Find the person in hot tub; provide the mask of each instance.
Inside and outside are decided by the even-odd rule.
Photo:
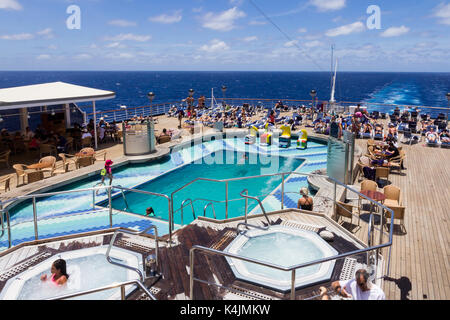
[[[66,270],[66,261],[62,259],[58,259],[52,264],[51,271],[51,276],[49,280],[46,273],[40,277],[41,281],[46,281],[50,280],[53,283],[59,286],[62,285],[66,284],[69,277]]]

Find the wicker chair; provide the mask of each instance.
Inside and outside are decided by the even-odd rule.
[[[0,181],[0,191],[5,192],[5,193],[9,191],[10,191],[10,186],[11,176],[7,176],[7,177],[1,180]]]
[[[87,137],[81,140],[81,148],[90,147],[92,146],[92,140],[94,140],[90,137]]]
[[[383,190],[386,197],[386,200],[384,201],[384,205],[388,207],[393,206],[393,207],[397,207],[401,206],[400,199],[401,191],[398,187],[391,185],[390,186],[386,186]]]
[[[57,153],[57,148],[53,145],[47,144],[43,144],[39,146],[40,159],[41,158],[45,155],[56,156],[58,152]]]
[[[5,163],[8,169],[10,167],[9,163],[9,159],[11,152],[10,150],[6,151],[5,151],[1,153],[0,154],[0,163]]]
[[[401,221],[400,225],[402,229],[402,231],[405,235],[407,232],[404,224],[405,214],[406,208],[402,206],[386,206],[390,209],[393,210],[394,214],[393,217],[394,221],[396,219],[401,220]],[[391,219],[391,213],[388,211],[385,212],[385,217],[389,219]],[[389,229],[390,224],[386,222],[385,227]]]
[[[17,180],[17,186],[19,186],[20,178],[21,177],[22,177],[24,186],[25,184],[25,179],[27,176],[27,166],[22,164],[15,164],[14,166],[13,164],[13,168],[16,172]]]
[[[53,173],[55,175],[64,174],[68,172],[69,172],[69,163],[63,163],[61,167],[60,168],[56,168]]]
[[[49,172],[52,177],[53,175],[53,173],[56,168],[56,158],[52,156],[48,156],[43,158],[38,162],[41,163],[47,163],[49,166],[46,168],[41,169],[41,172],[46,173],[44,172]]]
[[[75,167],[76,169],[76,157],[73,155],[62,153],[58,154],[58,155],[62,160],[64,165],[69,164],[67,165],[73,164]]]
[[[335,216],[337,220],[338,223],[340,218],[341,217],[350,218],[351,222],[350,222],[353,226],[353,209],[358,209],[358,215],[359,217],[358,222],[358,226],[360,226],[360,209],[359,207],[348,204],[338,201],[336,202],[335,211]]]
[[[378,179],[385,178],[386,180],[386,184],[389,183],[389,177],[390,169],[386,167],[377,167],[376,170],[376,181],[378,181]]]
[[[94,164],[94,157],[82,157],[77,159],[77,168],[80,168],[89,166]]]
[[[43,171],[35,171],[33,172],[29,172],[27,175],[27,179],[29,184],[40,181],[44,179],[44,175]]]
[[[102,150],[104,151],[95,152],[94,161],[106,161],[107,156],[107,152],[106,150]]]

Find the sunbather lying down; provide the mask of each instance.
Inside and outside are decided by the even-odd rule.
[[[427,136],[428,143],[436,143],[437,141],[438,136],[436,132],[432,131],[434,130],[432,128],[430,131],[426,133],[426,138]]]

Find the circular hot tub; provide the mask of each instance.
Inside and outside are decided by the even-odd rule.
[[[273,226],[267,231],[258,230],[252,229],[245,234],[238,237],[224,250],[230,253],[285,267],[290,267],[328,257],[334,256],[339,253],[314,232],[281,226]],[[283,292],[291,291],[291,279],[292,273],[271,268],[233,258],[226,258],[233,271],[236,278],[259,285]],[[335,261],[327,262],[295,270],[296,274],[295,287],[298,289],[330,280],[334,269]]]

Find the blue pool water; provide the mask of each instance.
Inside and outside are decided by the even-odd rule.
[[[327,146],[313,141],[309,142],[307,150],[297,150],[294,143],[290,148],[280,150],[277,146],[265,147],[257,145],[247,146],[242,138],[207,141],[200,144],[173,151],[169,156],[155,163],[136,165],[127,165],[113,169],[114,185],[120,185],[126,188],[136,188],[169,195],[175,190],[199,177],[222,179],[292,171],[302,165],[300,171],[304,173],[310,173],[316,170],[326,168]],[[98,205],[108,199],[104,192],[100,192],[95,198],[95,211],[93,205],[93,193],[79,190],[94,187],[100,180],[100,175],[95,175],[47,192],[58,191],[75,190],[75,193],[52,196],[38,199],[36,204],[40,239],[108,228],[110,223],[108,211]],[[113,214],[113,227],[123,227],[138,230],[142,230],[153,224],[157,226],[160,234],[167,234],[168,225],[166,220],[145,220],[142,216],[148,206],[154,207],[160,217],[167,219],[168,205],[166,200],[146,196],[134,198],[134,194],[128,194],[127,198],[131,211],[137,215],[118,213]],[[281,177],[252,179],[251,183],[244,182],[229,182],[229,200],[239,198],[239,193],[244,189],[249,189],[249,195],[272,194],[261,198],[265,209],[269,211],[280,210],[282,200],[280,187]],[[13,245],[26,241],[34,240],[33,217],[33,207],[30,199],[10,209],[12,241]],[[174,207],[175,212],[181,206],[181,202],[187,198],[201,198],[225,201],[225,185],[220,183],[206,184],[198,182],[175,196]],[[298,190],[307,185],[306,177],[302,176],[286,177],[284,204],[285,208],[295,208],[299,197]],[[229,151],[217,158],[226,158],[226,154],[236,154],[232,165],[222,164],[208,165],[200,161],[209,161],[225,150]],[[229,202],[229,218],[244,214],[244,201]],[[215,204],[217,218],[223,218],[225,214],[224,204]],[[203,215],[203,208],[207,201],[195,203],[196,216]],[[122,210],[126,207],[121,199],[117,198],[113,203],[113,208]],[[193,219],[191,208],[186,208],[183,222],[187,223]],[[8,244],[8,236],[6,231],[0,239],[0,250]],[[249,211],[257,212],[256,202],[249,200]],[[175,215],[175,223],[182,222],[178,211]],[[269,166],[268,159],[277,160],[272,162],[279,166]],[[248,153],[249,160],[242,159],[243,153]],[[206,216],[212,217],[212,211],[210,207]],[[254,154],[262,154],[255,161]]]
[[[139,187],[139,190],[162,193],[168,195],[198,178],[204,178],[220,180],[242,177],[248,177],[294,171],[300,167],[304,160],[294,158],[245,153],[246,159],[243,153],[230,151],[213,153],[209,156],[202,158],[199,164],[193,163],[182,167],[170,173],[155,179]],[[194,201],[194,209],[197,216],[203,213],[204,206],[212,201],[224,201],[226,197],[226,183],[221,182],[197,181],[174,195],[174,211],[180,208],[183,201],[189,198],[193,200],[202,199],[207,200]],[[244,189],[248,189],[250,195],[257,196],[270,194],[281,182],[281,177],[265,177],[261,178],[228,182],[228,200],[241,198],[240,194]],[[127,211],[143,214],[149,206],[153,207],[157,216],[164,219],[168,219],[167,213],[168,201],[162,198],[127,192],[126,197],[129,207]],[[244,215],[244,200],[229,202],[228,217],[235,217]],[[217,219],[226,219],[225,203],[214,203]],[[124,198],[120,196],[113,201],[113,208],[123,210],[126,206]],[[193,221],[192,209],[189,207],[184,209],[183,224]],[[179,212],[175,217],[175,223],[181,224],[181,216]],[[250,211],[256,204],[251,200],[249,206]],[[208,211],[208,216],[212,218],[212,211]],[[209,164],[212,160],[214,163]]]

